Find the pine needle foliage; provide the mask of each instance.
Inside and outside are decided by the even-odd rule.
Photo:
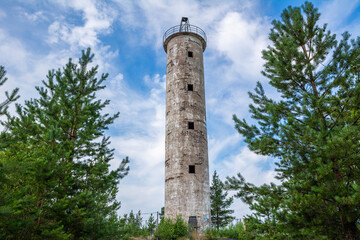
[[[15,88],[10,94],[8,91],[5,91],[5,95],[6,99],[1,102],[0,103],[0,116],[5,114],[6,116],[8,107],[11,102],[14,102],[20,97],[18,93],[19,92],[19,88]],[[8,80],[6,76],[6,72],[4,66],[1,66],[0,64],[0,86],[1,86]]]
[[[359,76],[360,50],[360,38],[352,39],[346,31],[339,40],[327,29],[327,25],[319,25],[320,14],[312,3],[306,2],[300,7],[289,7],[282,12],[281,20],[273,20],[269,38],[272,44],[262,52],[265,62],[263,75],[269,79],[270,85],[276,89],[281,97],[280,101],[267,97],[261,83],[256,84],[255,92],[248,93],[253,102],[250,106],[250,112],[255,124],[250,124],[234,115],[235,126],[239,133],[244,136],[247,144],[252,151],[278,159],[276,172],[281,185],[277,186],[273,184],[257,187],[245,181],[240,174],[236,177],[228,178],[227,185],[238,192],[237,196],[247,202],[255,212],[252,218],[263,223],[262,236],[266,235],[273,239],[360,239],[359,227],[360,207],[360,171],[359,167],[360,157],[360,80]]]
[[[233,197],[228,197],[228,193],[225,189],[224,187],[224,183],[220,180],[219,176],[215,170],[214,172],[210,189],[211,214],[211,220],[215,227],[219,230],[219,228],[224,227],[230,223],[234,218],[234,217],[230,215],[233,214],[235,210],[229,209],[231,205],[233,202]]]
[[[128,158],[124,159],[116,169],[110,171],[110,162],[113,158],[114,150],[109,148],[110,140],[104,133],[120,114],[111,115],[103,113],[104,108],[109,104],[109,100],[102,100],[97,98],[97,92],[105,87],[104,82],[109,74],[101,74],[98,79],[98,66],[90,66],[94,56],[88,48],[80,58],[78,64],[73,63],[71,59],[62,69],[48,71],[47,77],[42,86],[35,87],[40,97],[26,101],[24,106],[17,105],[18,117],[12,119],[7,133],[1,137],[3,152],[0,159],[5,171],[4,180],[6,184],[2,185],[1,192],[14,192],[2,205],[14,218],[14,224],[1,220],[0,231],[9,236],[17,236],[13,239],[119,239],[119,224],[116,212],[120,205],[116,198],[119,182],[128,172]],[[11,171],[11,167],[19,169],[14,173]]]

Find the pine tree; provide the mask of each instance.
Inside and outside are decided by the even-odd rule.
[[[266,191],[245,182],[241,176],[228,179],[228,186],[239,191],[237,196],[248,202],[259,212],[266,215],[264,208],[271,210],[271,221],[275,222],[267,231],[282,231],[288,239],[359,239],[360,195],[360,171],[359,167],[360,135],[360,84],[359,73],[360,51],[360,38],[350,40],[350,34],[345,31],[338,43],[335,35],[327,30],[327,25],[318,26],[320,14],[313,4],[307,2],[301,7],[289,7],[282,12],[281,20],[274,20],[269,37],[273,44],[262,52],[265,62],[263,74],[269,79],[269,84],[281,94],[281,100],[276,100],[266,97],[262,84],[258,83],[254,93],[249,94],[254,103],[250,105],[250,113],[257,124],[249,124],[244,120],[240,120],[234,115],[237,130],[245,137],[250,149],[256,153],[271,156],[278,159],[277,176],[282,184],[278,186],[265,185],[261,187]],[[259,199],[266,199],[270,204],[266,207]]]
[[[218,229],[225,226],[233,220],[235,218],[234,217],[230,215],[235,212],[234,211],[229,209],[231,205],[233,202],[233,197],[227,197],[228,193],[224,188],[224,184],[219,178],[216,171],[215,170],[213,175],[212,182],[210,188],[211,213],[211,219],[212,223],[214,223],[217,229]]]
[[[78,64],[74,64],[71,59],[63,69],[49,71],[47,78],[42,87],[36,87],[41,97],[24,102],[25,106],[17,105],[17,112],[19,116],[11,121],[9,133],[5,138],[5,150],[7,155],[4,161],[15,158],[16,152],[28,152],[32,150],[36,153],[41,149],[39,157],[43,162],[38,168],[34,169],[34,182],[38,184],[35,194],[36,217],[34,223],[34,231],[31,236],[41,238],[62,239],[65,235],[72,239],[118,239],[119,225],[116,212],[120,205],[116,200],[119,180],[128,173],[128,158],[124,159],[117,169],[110,171],[110,162],[113,158],[113,149],[109,148],[110,141],[104,132],[113,121],[118,117],[118,113],[112,116],[101,112],[109,104],[109,100],[102,101],[96,98],[96,92],[104,88],[103,83],[109,75],[104,73],[98,79],[98,66],[90,67],[94,55],[88,50],[83,52]],[[48,236],[57,229],[61,237]],[[18,164],[22,167],[23,159],[18,159]]]
[[[152,236],[156,226],[156,222],[154,217],[152,213],[151,213],[147,223],[147,227],[149,235]]]
[[[141,229],[143,217],[141,215],[141,211],[139,210],[136,215],[135,218],[135,222]]]
[[[0,239],[66,239],[70,238],[71,234],[65,232],[60,221],[43,221],[39,230],[38,222],[39,216],[48,211],[43,204],[44,203],[46,191],[51,191],[56,185],[55,179],[50,179],[52,169],[56,167],[54,163],[47,161],[46,154],[48,153],[46,144],[40,144],[33,146],[29,143],[18,142],[17,144],[0,153],[0,172],[2,176],[0,180],[0,191],[1,195],[0,202]]]
[[[125,223],[125,229],[127,236],[136,237],[143,235],[146,235],[146,229],[143,229],[142,226],[142,222],[143,218],[141,216],[141,211],[139,210],[137,214],[134,214],[133,210],[131,210],[128,217],[126,214],[124,215]]]
[[[6,135],[7,128],[4,119],[0,119],[0,123],[6,128],[1,129],[0,140],[0,202],[0,239],[7,237],[6,231],[2,230],[7,226],[13,226],[19,222],[17,221],[12,221],[15,219],[11,217],[16,214],[18,205],[21,205],[19,200],[20,196],[26,195],[26,192],[22,189],[17,189],[14,193],[9,189],[9,185],[11,185],[11,182],[8,178],[8,174],[16,174],[20,172],[23,173],[23,171],[19,171],[19,169],[16,169],[16,164],[8,164],[10,163],[3,160],[8,153],[1,147],[3,142]],[[6,90],[5,93],[6,99],[0,102],[0,117],[4,117],[11,118],[7,110],[10,103],[16,101],[20,97],[18,94],[19,89],[17,88],[10,93]],[[0,87],[7,81],[5,68],[0,65]],[[24,224],[25,228],[28,228],[27,224]],[[30,195],[27,199],[31,199]]]
[[[17,88],[15,88],[11,93],[10,95],[8,91],[5,91],[6,100],[5,100],[2,102],[0,102],[0,116],[6,114],[7,112],[8,105],[12,102],[16,101],[20,96],[18,94],[19,89]],[[4,67],[0,65],[0,86],[2,86],[8,79],[5,77],[6,73],[5,69]]]
[[[163,206],[160,211],[159,216],[160,220],[164,219],[165,215],[165,209]]]

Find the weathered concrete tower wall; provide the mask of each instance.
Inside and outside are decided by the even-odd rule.
[[[206,45],[205,39],[196,34],[187,32],[180,32],[168,37],[164,43],[164,48],[167,53],[166,98],[166,147],[165,170],[165,217],[173,218],[180,214],[185,220],[191,224],[196,224],[196,228],[203,228],[209,225],[210,211],[208,153],[206,121],[203,56]]]

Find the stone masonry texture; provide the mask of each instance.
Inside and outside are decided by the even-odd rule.
[[[193,34],[180,33],[175,36],[171,36],[165,47],[167,54],[166,97],[166,130],[165,179],[165,217],[174,218],[178,215],[182,216],[187,223],[190,217],[196,217],[198,228],[203,229],[209,225],[210,213],[210,200],[207,133],[206,124],[206,114],[204,80],[203,53],[205,47],[200,36]],[[192,171],[195,167],[195,173],[190,173],[190,168]]]

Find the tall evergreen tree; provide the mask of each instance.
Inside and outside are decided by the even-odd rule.
[[[19,89],[17,88],[16,88],[10,93],[10,95],[8,91],[5,91],[5,94],[6,98],[4,101],[0,102],[0,116],[6,114],[6,111],[10,103],[15,101],[20,97],[18,94]],[[5,78],[6,72],[4,67],[0,65],[0,86],[1,86],[8,80],[6,77]]]
[[[219,178],[216,171],[215,170],[212,179],[212,183],[210,187],[210,191],[211,213],[211,219],[212,223],[214,223],[217,229],[218,229],[225,226],[233,220],[235,218],[230,214],[234,214],[234,210],[229,209],[231,205],[233,202],[233,197],[226,197],[228,196],[228,192],[224,189],[224,184]]]
[[[98,79],[98,66],[90,67],[94,55],[88,50],[83,52],[78,64],[74,64],[71,59],[63,69],[49,71],[47,78],[42,87],[36,87],[41,97],[26,102],[24,106],[17,106],[18,118],[12,120],[9,130],[10,132],[5,138],[5,144],[6,158],[2,160],[15,159],[21,168],[25,160],[16,157],[17,152],[23,152],[25,156],[33,156],[24,153],[33,150],[37,154],[33,160],[41,160],[41,164],[36,168],[30,168],[34,174],[34,184],[38,183],[36,191],[33,191],[36,217],[33,221],[35,232],[22,238],[57,239],[62,239],[66,237],[72,239],[117,239],[118,225],[116,210],[120,207],[120,203],[116,201],[119,180],[128,173],[127,158],[123,160],[117,169],[110,171],[110,162],[113,158],[113,149],[109,148],[110,141],[104,132],[113,121],[118,117],[118,113],[112,116],[101,112],[109,104],[109,100],[102,101],[96,98],[96,92],[104,88],[103,83],[109,74],[102,74]],[[50,236],[49,233],[55,229],[63,235],[59,237]],[[24,187],[29,187],[25,181]],[[22,209],[24,213],[28,210]]]
[[[257,153],[278,158],[277,177],[281,182],[281,186],[267,185],[259,187],[246,183],[241,176],[228,178],[228,186],[239,191],[237,196],[250,203],[256,210],[264,215],[268,211],[274,224],[270,224],[267,232],[276,230],[284,233],[283,238],[294,239],[360,239],[359,229],[360,205],[360,170],[359,166],[360,154],[360,84],[359,73],[360,51],[360,38],[350,40],[350,34],[345,32],[338,43],[335,36],[327,29],[327,25],[318,26],[320,14],[312,3],[307,2],[300,7],[289,7],[282,12],[281,20],[274,20],[269,38],[273,44],[263,51],[265,62],[263,74],[269,79],[269,83],[281,94],[281,100],[275,100],[266,96],[262,85],[258,83],[254,93],[249,94],[254,103],[250,105],[250,113],[257,124],[250,124],[234,116],[236,128],[245,138],[250,149]],[[258,199],[267,199],[268,205]]]
[[[147,229],[150,236],[152,236],[154,231],[156,227],[156,221],[152,213],[151,213],[149,218],[147,222]]]

